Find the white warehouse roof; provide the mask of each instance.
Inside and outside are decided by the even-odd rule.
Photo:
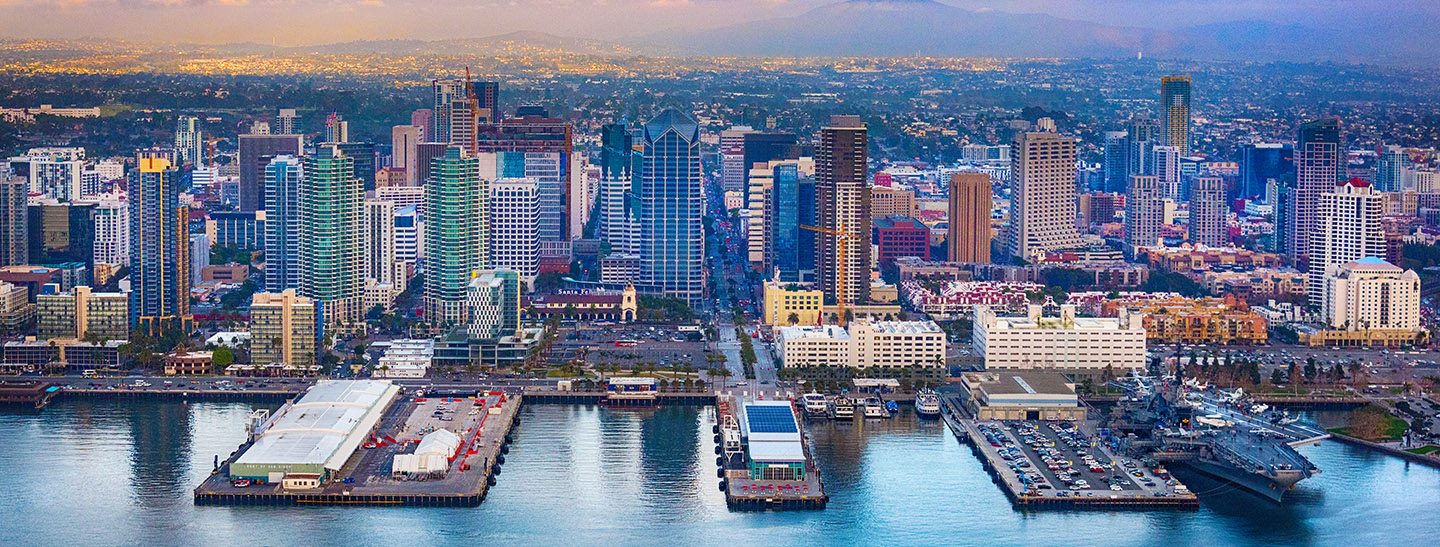
[[[322,381],[311,388],[298,400],[282,409],[251,447],[235,461],[241,464],[322,464],[326,469],[338,470],[360,445],[368,433],[379,421],[390,404],[398,396],[399,387],[387,381]]]

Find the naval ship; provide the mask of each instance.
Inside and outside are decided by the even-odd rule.
[[[1321,470],[1295,449],[1330,437],[1325,432],[1264,405],[1256,404],[1239,390],[1227,392],[1189,382],[1177,382],[1170,378],[1134,377],[1115,382],[1127,393],[1111,413],[1108,427],[1119,436],[1123,450],[1137,457],[1186,464],[1199,471],[1235,484],[1278,503],[1300,481],[1317,474]]]

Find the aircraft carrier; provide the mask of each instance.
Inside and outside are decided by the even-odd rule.
[[[1295,449],[1330,437],[1323,431],[1262,404],[1256,404],[1239,389],[1228,392],[1191,382],[1177,382],[1173,378],[1133,377],[1114,382],[1127,393],[1113,410],[1106,425],[1117,438],[1121,449],[1137,457],[1186,464],[1197,470],[1230,482],[1276,502],[1297,483],[1321,471]]]

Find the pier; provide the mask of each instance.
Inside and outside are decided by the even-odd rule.
[[[251,446],[247,443],[222,463],[193,493],[196,505],[376,505],[442,507],[474,507],[481,503],[501,472],[523,397],[496,391],[477,394],[470,397],[407,397],[397,401],[385,412],[378,427],[377,438],[352,454],[330,480],[314,488],[286,488],[287,484],[272,482],[240,486],[230,479],[230,465]],[[447,427],[458,430],[459,448],[448,460],[444,472],[416,478],[401,477],[391,466],[395,456],[407,452],[406,448],[418,443],[424,434]]]
[[[1035,509],[1085,509],[1130,510],[1169,509],[1198,510],[1198,498],[1177,481],[1172,486],[1138,463],[1116,457],[1103,446],[1093,442],[1082,448],[1099,462],[1101,471],[1082,470],[1081,462],[1068,459],[1083,479],[1097,481],[1084,487],[1067,487],[1062,484],[1056,469],[1049,469],[1041,458],[1040,449],[1020,441],[1019,430],[1028,427],[1036,432],[1035,438],[1047,448],[1060,450],[1065,458],[1075,458],[1079,451],[1065,449],[1063,435],[1049,429],[1050,422],[1021,422],[980,421],[969,418],[956,396],[942,396],[942,415],[949,428],[961,442],[969,446],[997,485],[1016,508]],[[1123,476],[1126,483],[1117,490],[1110,487],[1111,475]]]
[[[728,508],[745,511],[825,509],[829,500],[794,407],[787,401],[769,401],[739,402],[732,396],[721,395],[716,398],[717,420],[715,431],[717,462],[721,476],[720,487],[725,493]]]

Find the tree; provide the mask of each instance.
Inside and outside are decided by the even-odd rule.
[[[788,315],[787,320],[790,325],[794,325],[799,324],[800,318],[797,312],[792,312]]]
[[[1316,359],[1312,356],[1307,358],[1307,362],[1304,368],[1304,375],[1307,380],[1313,380],[1318,376],[1319,372],[1316,366]]]
[[[217,372],[222,371],[228,366],[235,362],[235,356],[233,351],[225,347],[219,347],[212,352],[212,362]]]
[[[1271,383],[1276,385],[1285,383],[1285,377],[1284,372],[1277,368],[1272,371],[1271,379]]]

